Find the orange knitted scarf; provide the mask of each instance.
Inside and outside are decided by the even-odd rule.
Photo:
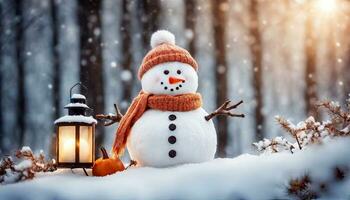
[[[130,131],[132,127],[135,123],[143,114],[148,108],[160,110],[165,111],[187,111],[194,110],[198,108],[202,105],[201,95],[198,93],[194,94],[190,94],[176,95],[175,96],[169,95],[154,95],[147,93],[141,91],[137,97],[133,101],[128,109],[126,113],[121,120],[119,124],[113,146],[113,151],[115,155],[119,155],[123,154]]]

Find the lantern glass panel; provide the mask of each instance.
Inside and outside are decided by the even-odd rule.
[[[75,155],[76,143],[75,126],[60,126],[58,129],[59,135],[59,158],[59,162],[66,162],[68,163],[75,162]]]
[[[79,140],[80,145],[79,160],[80,163],[91,163],[93,159],[93,154],[92,156],[93,148],[93,142],[92,138],[93,134],[92,126],[80,126],[80,136]]]

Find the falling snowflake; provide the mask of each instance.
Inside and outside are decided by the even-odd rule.
[[[123,70],[121,73],[121,77],[122,81],[127,81],[131,80],[132,76],[131,72],[128,70]]]
[[[218,66],[217,70],[219,74],[222,74],[226,72],[226,70],[225,66],[219,65],[221,66]]]
[[[101,34],[101,30],[99,28],[95,28],[93,32],[93,33],[95,36],[99,36]]]
[[[194,36],[194,34],[192,30],[190,29],[186,29],[185,32],[185,36],[188,40],[192,40]]]
[[[81,65],[84,66],[88,65],[87,64],[87,61],[84,59],[81,60]]]
[[[117,63],[113,61],[113,62],[110,63],[110,66],[113,68],[117,67]]]

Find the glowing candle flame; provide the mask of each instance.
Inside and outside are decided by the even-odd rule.
[[[63,155],[65,160],[74,161],[75,159],[75,140],[70,138],[70,139],[65,140],[63,146],[62,153],[62,157]]]

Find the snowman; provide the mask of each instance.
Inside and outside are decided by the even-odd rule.
[[[187,163],[198,163],[212,160],[216,154],[217,140],[216,131],[212,119],[215,115],[224,115],[241,117],[245,116],[231,113],[230,111],[238,106],[241,102],[233,106],[229,106],[229,101],[225,102],[222,106],[213,113],[209,114],[202,108],[202,102],[200,93],[196,93],[198,86],[198,67],[197,63],[187,50],[175,45],[175,38],[173,34],[165,30],[161,30],[154,33],[151,37],[151,49],[143,60],[139,70],[138,77],[141,81],[142,90],[139,95],[135,98],[124,116],[118,112],[116,116],[109,116],[108,120],[114,118],[119,124],[113,146],[113,153],[121,155],[126,147],[130,155],[131,159],[136,161],[140,166],[163,167],[172,166]]]

